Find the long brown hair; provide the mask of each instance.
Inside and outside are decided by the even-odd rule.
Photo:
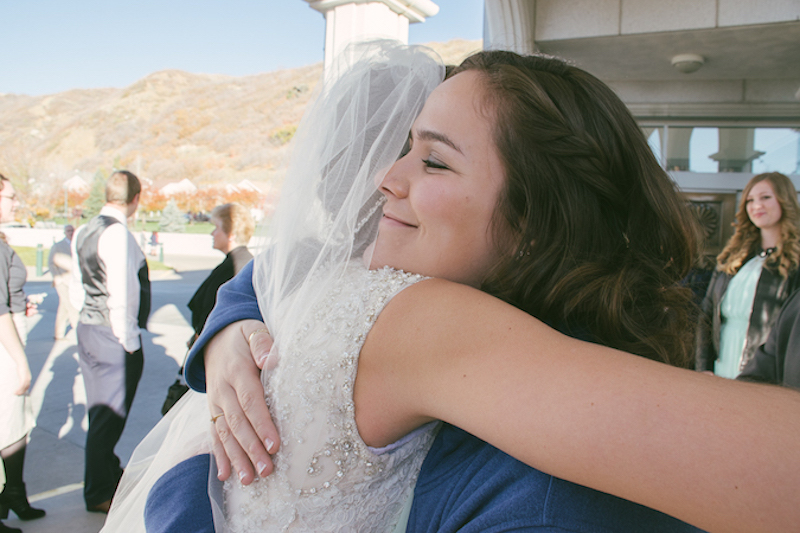
[[[501,248],[513,248],[483,283],[484,290],[543,320],[576,333],[587,333],[598,342],[660,361],[687,367],[691,357],[690,292],[679,284],[693,264],[697,250],[695,224],[688,209],[678,195],[674,183],[656,161],[641,130],[620,99],[601,81],[584,71],[553,58],[485,50],[466,59],[452,74],[474,69],[483,75],[485,112],[494,119],[496,144],[506,171],[506,186],[501,195],[493,228]]]
[[[780,238],[775,251],[765,260],[765,265],[777,271],[784,277],[797,269],[800,262],[800,246],[798,242],[798,221],[800,217],[800,207],[797,200],[797,192],[789,177],[775,171],[754,176],[747,184],[742,193],[734,225],[736,231],[717,258],[717,269],[733,276],[745,262],[761,249],[761,230],[753,224],[747,213],[746,204],[749,193],[756,184],[763,181],[768,181],[772,187],[782,212],[780,223]]]

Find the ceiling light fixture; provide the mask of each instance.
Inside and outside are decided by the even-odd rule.
[[[671,62],[674,67],[679,71],[686,74],[696,72],[704,63],[704,58],[697,54],[690,53],[688,54],[679,54],[672,57]]]

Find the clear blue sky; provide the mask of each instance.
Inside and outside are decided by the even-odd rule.
[[[76,88],[125,87],[153,72],[166,69],[178,69],[195,73],[219,73],[239,76],[311,64],[323,60],[324,17],[301,0],[0,0],[0,92],[34,95],[50,94]],[[410,27],[410,43],[447,41],[453,38],[482,39],[483,0],[433,0],[441,8],[437,15]]]

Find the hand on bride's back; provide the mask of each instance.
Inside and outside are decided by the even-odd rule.
[[[275,453],[279,446],[279,437],[265,402],[259,369],[263,368],[273,341],[262,322],[255,320],[243,320],[231,324],[218,332],[208,343],[205,349],[206,388],[209,407],[215,429],[212,433],[213,452],[218,466],[218,479],[225,480],[234,472],[244,484],[252,483],[256,474],[262,477],[269,475],[273,469],[270,453]]]

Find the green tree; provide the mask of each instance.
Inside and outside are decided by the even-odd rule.
[[[89,195],[83,204],[83,214],[88,218],[94,217],[98,214],[105,203],[105,190],[107,178],[105,171],[99,170],[95,173]]]
[[[170,199],[163,210],[159,224],[160,230],[164,232],[169,232],[174,233],[179,232],[183,232],[185,228],[185,220],[184,215],[178,207],[174,199]]]

